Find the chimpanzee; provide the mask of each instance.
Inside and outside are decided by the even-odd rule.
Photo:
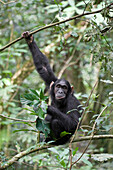
[[[33,57],[34,63],[37,70],[41,77],[45,82],[47,87],[50,88],[51,101],[51,105],[48,106],[47,111],[47,115],[45,119],[47,121],[51,124],[50,125],[52,132],[52,136],[50,133],[50,135],[46,140],[46,142],[53,140],[53,135],[55,138],[55,144],[63,144],[67,142],[74,132],[76,130],[79,120],[80,116],[81,118],[82,108],[79,101],[77,99],[73,94],[73,91],[69,82],[64,79],[58,79],[54,74],[51,68],[47,58],[39,49],[35,43],[33,35],[29,35],[29,31],[25,32],[22,35],[26,40]],[[62,137],[61,136],[61,132],[63,132],[65,131],[68,133]]]

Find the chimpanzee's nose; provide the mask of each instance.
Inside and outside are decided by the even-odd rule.
[[[59,89],[59,93],[62,94],[63,93],[62,89]]]

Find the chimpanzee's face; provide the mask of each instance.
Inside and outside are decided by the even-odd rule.
[[[66,96],[68,91],[68,87],[65,81],[66,80],[62,80],[57,83],[56,84],[54,89],[55,97],[56,100],[60,100],[66,98]]]

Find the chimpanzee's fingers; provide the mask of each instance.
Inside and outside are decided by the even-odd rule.
[[[29,37],[29,31],[24,32],[22,33],[22,37],[27,38]]]

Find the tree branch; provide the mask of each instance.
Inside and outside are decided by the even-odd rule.
[[[45,26],[36,30],[31,32],[30,35],[33,34],[34,34],[45,29],[58,25],[59,25],[66,22],[71,21],[71,20],[79,18],[83,16],[94,14],[99,13],[106,9],[109,9],[113,4],[112,2],[111,4],[110,4],[107,6],[99,10],[98,10],[91,12],[81,13],[83,14],[77,15],[75,16],[62,21],[53,23]],[[22,39],[24,38],[22,36],[20,37],[6,45],[0,49],[0,52],[7,48],[13,44],[21,40]]]
[[[6,3],[1,0],[0,1],[1,3],[5,5],[8,4],[16,2],[17,1],[11,1]]]
[[[94,86],[91,91],[89,96],[85,105],[85,108],[82,114],[80,121],[79,121],[76,129],[74,134],[71,138],[69,145],[70,155],[70,168],[71,170],[72,162],[72,143],[77,133],[79,127],[84,117],[86,109],[89,103],[89,101],[97,84],[98,83],[98,79],[95,84],[94,85]]]
[[[54,146],[52,144],[46,145],[48,144],[41,146],[37,147],[33,148],[35,147],[32,148],[31,146],[31,149],[28,149],[19,153],[9,160],[2,166],[1,164],[0,168],[1,170],[6,168],[10,166],[21,158],[28,155],[29,154],[42,150],[52,147]],[[97,135],[93,136],[93,139],[92,136],[81,137],[74,140],[73,142],[77,142],[89,140],[93,140],[104,139],[113,139],[113,135],[112,134],[108,135]]]
[[[100,117],[104,111],[105,111],[108,106],[106,106],[101,112],[98,116],[94,123],[93,128],[92,126],[92,131],[89,142],[88,143],[80,157],[74,162],[72,163],[70,167],[71,167],[79,161],[85,153],[89,146],[94,136],[94,130],[96,126],[97,122],[97,121]]]
[[[9,117],[2,114],[0,114],[0,117],[6,118],[11,120],[24,122],[32,123],[36,123],[36,121],[33,121],[20,119]]]

